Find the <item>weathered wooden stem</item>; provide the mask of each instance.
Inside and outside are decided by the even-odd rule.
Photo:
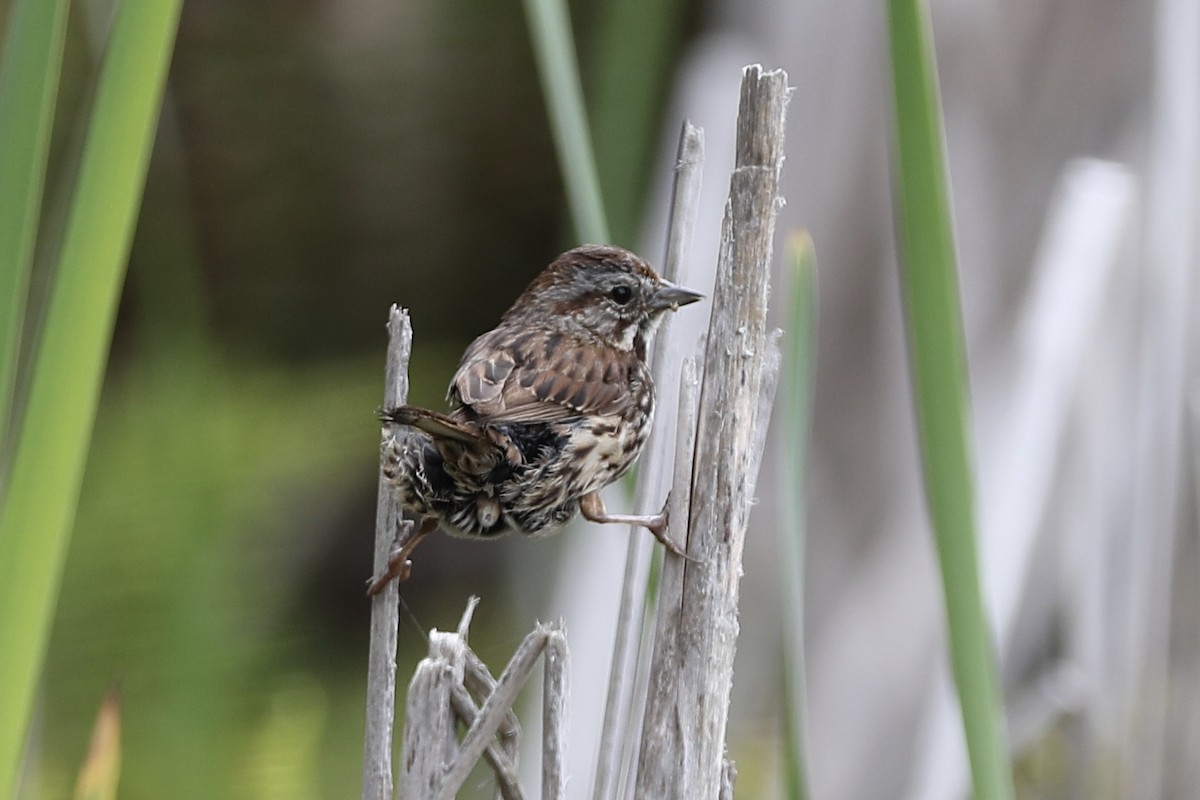
[[[566,783],[565,765],[569,654],[561,624],[541,625],[525,638],[497,681],[467,645],[468,624],[477,598],[472,598],[455,635],[431,631],[429,655],[419,664],[409,688],[399,796],[409,800],[452,800],[481,756],[486,759],[496,777],[498,795],[505,800],[521,800],[526,796],[519,785],[516,769],[517,724],[511,708],[515,698],[532,673],[540,656],[544,659],[543,712],[542,797],[546,800],[564,800]],[[468,728],[460,743],[457,738],[455,720],[462,721]]]
[[[404,740],[404,759],[400,777],[400,797],[421,800],[434,797],[442,785],[446,766],[454,757],[457,747],[455,714],[451,704],[455,686],[461,685],[464,667],[466,644],[458,633],[445,633],[434,630],[430,632],[429,655],[419,663],[408,688]]]
[[[615,795],[617,778],[627,749],[636,758],[636,733],[630,733],[637,646],[642,630],[647,595],[646,586],[652,544],[644,531],[634,527],[629,537],[608,687],[592,794],[593,800],[607,800]],[[704,158],[704,131],[685,121],[682,128],[678,145],[667,237],[668,243],[660,274],[668,280],[688,286],[684,267],[691,244],[700,192]],[[667,356],[669,318],[657,334],[650,364],[658,398],[658,418],[639,464],[633,509],[657,508],[669,488],[671,439],[663,434],[671,422],[670,406],[677,367]]]
[[[786,73],[750,66],[744,72],[738,116],[736,158],[723,225],[716,287],[705,354],[688,505],[677,509],[679,485],[672,496],[672,537],[681,538],[680,526],[686,519],[688,559],[665,559],[642,747],[638,768],[636,797],[707,799],[720,797],[726,780],[725,737],[738,628],[737,607],[743,548],[769,403],[764,407],[764,388],[771,390],[775,381],[763,377],[772,358],[766,323],[774,223],[779,202],[778,185],[783,158],[784,119],[789,95]]]
[[[524,794],[520,788],[515,753],[496,743],[489,743],[484,752],[484,756],[497,780],[498,793],[502,800],[523,800]],[[465,687],[456,685],[452,689],[450,698],[454,714],[469,728],[478,718],[478,712],[475,703]]]
[[[391,800],[393,791],[393,774],[391,758],[395,709],[395,678],[399,609],[398,582],[393,581],[372,599],[369,644],[362,794],[362,800]],[[408,391],[408,367],[412,344],[412,329],[407,311],[393,304],[387,326],[389,337],[386,359],[384,406],[389,408],[404,404]],[[401,504],[380,470],[379,476],[374,561],[374,574],[383,574],[402,525],[412,525],[403,521]]]
[[[498,793],[502,800],[521,800],[524,794],[519,785],[517,770],[520,732],[520,725],[515,713],[510,709],[497,732],[499,743],[489,745],[484,755],[496,776]],[[465,699],[471,703],[471,716],[458,712],[459,693],[455,692],[455,709],[463,723],[469,728],[473,724],[477,710],[476,704],[481,705],[491,693],[495,691],[496,681],[484,663],[471,649],[467,647],[464,677],[464,685],[468,695]]]
[[[680,727],[675,700],[679,697],[678,647],[681,613],[680,603],[683,593],[684,565],[666,557],[660,579],[650,680],[642,732],[635,797],[683,797],[679,794],[668,794],[668,790],[681,774],[685,747],[684,737],[691,734]],[[692,460],[695,448],[699,378],[695,358],[688,358],[682,365],[676,438],[675,469],[669,511],[671,520],[686,520],[691,502],[692,480]]]
[[[412,793],[404,792],[403,797],[416,799],[430,797],[440,800],[451,800],[466,779],[476,761],[483,755],[502,724],[506,720],[518,693],[530,676],[539,657],[549,647],[557,653],[560,660],[565,659],[566,648],[565,637],[558,625],[541,625],[525,638],[496,683],[494,691],[489,695],[457,748],[457,752],[451,751],[452,757],[443,760],[443,767],[434,792],[428,791],[423,783],[415,785]],[[559,708],[565,707],[566,696],[559,699]],[[406,727],[406,754],[408,750],[408,732]],[[565,678],[557,681],[559,686],[564,686]],[[409,714],[413,714],[414,710],[410,701]],[[406,755],[406,761],[413,757]],[[461,673],[457,676],[461,683]]]
[[[565,635],[561,629],[557,627],[550,631],[544,654],[543,705],[542,800],[563,800],[566,796],[567,777],[566,770],[566,753],[568,728],[569,678],[570,661]]]

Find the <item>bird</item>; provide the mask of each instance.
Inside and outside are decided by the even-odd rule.
[[[469,344],[448,388],[449,414],[409,405],[380,409],[383,426],[382,471],[405,508],[420,519],[417,529],[392,551],[386,570],[369,580],[368,594],[378,594],[392,579],[406,580],[411,569],[410,556],[419,542],[439,526],[452,536],[489,539],[515,531],[535,538],[554,534],[578,513],[591,522],[628,524],[647,528],[674,554],[684,553],[666,534],[666,509],[655,515],[609,514],[598,492],[627,472],[637,459],[649,435],[655,411],[655,392],[646,352],[666,312],[701,300],[704,295],[662,279],[645,260],[622,247],[586,244],[559,255],[530,284],[493,328]]]

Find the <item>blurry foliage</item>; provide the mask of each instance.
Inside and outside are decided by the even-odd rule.
[[[303,359],[373,345],[388,300],[397,299],[412,307],[417,335],[465,339],[487,328],[554,250],[563,199],[518,5],[482,2],[358,5],[316,4],[218,2],[186,5],[171,83],[188,164],[187,177],[217,328],[232,341],[250,340],[270,353]]]
[[[14,387],[14,413],[0,443],[0,460],[11,458],[0,470],[0,675],[0,791],[6,795],[17,786],[74,519],[109,350],[117,304],[148,166],[181,3],[122,3],[116,8],[77,147],[68,187],[43,206],[41,189],[48,153],[50,121],[57,97],[59,55],[66,38],[67,3],[27,0],[16,8],[4,37],[3,77],[0,81],[0,147],[13,164],[0,168],[11,181],[0,183],[0,211],[4,220],[2,253],[7,315],[2,331],[0,420],[9,421],[8,386]],[[41,324],[26,326],[26,276],[34,263],[53,278],[53,289],[42,300],[43,309],[27,314]],[[39,233],[43,247],[33,256]],[[12,369],[14,355],[23,368]]]
[[[589,99],[590,119],[607,219],[614,243],[637,250],[646,193],[651,177],[659,132],[665,129],[674,132],[681,121],[664,119],[676,59],[696,18],[685,0],[612,0],[598,6],[596,35],[590,38],[592,56],[580,59],[589,80],[584,88]]]
[[[119,675],[124,688],[127,737],[123,797],[154,797],[167,785],[177,797],[233,796],[227,779],[263,714],[277,669],[312,660],[298,647],[296,621],[286,616],[326,512],[321,505],[352,479],[371,480],[373,428],[340,409],[370,408],[369,369],[355,376],[343,369],[329,376],[277,373],[261,369],[226,371],[185,356],[166,362],[132,367],[110,380],[102,406],[47,669],[46,728],[59,736],[79,735],[83,714],[107,680]],[[48,765],[75,754],[47,749]],[[292,525],[286,542],[279,537],[283,525]],[[354,470],[353,451],[364,454]]]
[[[47,668],[44,729],[53,734],[45,753],[47,770],[69,770],[87,739],[88,710],[113,676],[122,680],[126,737],[122,797],[153,798],[170,785],[173,797],[258,797],[255,777],[276,767],[246,759],[278,750],[277,740],[295,737],[319,741],[320,763],[305,765],[327,783],[323,796],[341,796],[333,788],[357,781],[360,753],[363,658],[367,604],[361,588],[369,563],[377,430],[370,415],[380,390],[376,360],[286,369],[257,362],[218,364],[211,354],[179,348],[168,358],[128,366],[111,376],[101,409]],[[400,670],[410,669],[424,647],[411,630],[404,630]],[[429,372],[427,354],[414,368],[414,379]],[[311,697],[314,707],[300,710],[297,696]],[[423,626],[444,622],[421,611]],[[333,572],[335,589],[319,576]]]

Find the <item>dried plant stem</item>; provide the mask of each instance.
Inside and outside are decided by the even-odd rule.
[[[645,614],[647,570],[652,544],[642,531],[634,527],[629,537],[603,723],[592,795],[595,800],[614,798],[623,761],[622,744],[633,752],[629,758],[636,759],[636,737],[627,735],[631,719],[630,707],[633,695],[632,677],[636,666],[636,644],[639,639]],[[668,242],[661,273],[667,280],[687,285],[682,269],[692,240],[702,176],[704,153],[703,131],[685,121],[680,135],[667,236]],[[669,414],[660,414],[639,467],[633,508],[638,509],[650,508],[665,496],[671,441],[663,432],[670,419]],[[675,379],[675,365],[668,357],[667,320],[657,336],[651,362],[654,384],[658,388],[660,408],[669,407],[669,394],[664,391]]]
[[[505,800],[522,800],[524,795],[520,788],[515,756],[515,752],[510,751],[498,744],[489,742],[484,752],[484,756],[496,777],[500,796]],[[450,700],[455,715],[469,727],[479,718],[475,704],[467,690],[462,686],[455,684],[451,689]]]
[[[1129,563],[1129,605],[1122,619],[1126,657],[1117,669],[1122,677],[1122,755],[1126,773],[1124,792],[1127,797],[1170,797],[1163,775],[1172,751],[1168,737],[1169,711],[1179,698],[1171,696],[1176,643],[1172,641],[1173,605],[1173,576],[1182,574],[1173,566],[1182,533],[1196,524],[1180,511],[1188,506],[1183,497],[1186,397],[1196,388],[1196,275],[1200,264],[1200,239],[1195,226],[1200,207],[1200,102],[1197,98],[1200,70],[1200,7],[1186,0],[1160,0],[1157,5],[1154,94],[1151,105],[1151,130],[1144,235],[1142,313],[1134,460],[1134,486]]]
[[[685,733],[675,718],[674,700],[679,696],[679,677],[675,648],[680,636],[679,625],[681,613],[677,600],[682,597],[684,568],[673,559],[666,559],[659,583],[659,601],[655,625],[655,647],[638,761],[636,797],[682,797],[682,793],[668,794],[668,788],[682,769],[684,744],[681,738]],[[672,520],[686,519],[691,500],[692,478],[692,461],[695,445],[699,380],[695,359],[689,358],[682,364],[673,484],[669,511]]]
[[[543,707],[542,800],[563,800],[567,794],[566,755],[568,724],[569,679],[569,654],[564,633],[557,627],[550,631],[544,653]]]
[[[524,796],[519,786],[517,770],[519,747],[520,725],[515,713],[510,709],[497,732],[499,744],[489,744],[485,756],[497,778],[498,790],[503,800],[519,800]],[[456,692],[452,699],[460,719],[468,727],[474,724],[477,703],[481,705],[496,688],[496,681],[484,663],[469,647],[466,652],[464,676],[464,685],[467,693],[465,697]],[[459,709],[460,699],[470,703],[470,716]]]
[[[372,601],[368,663],[366,721],[365,729],[362,800],[392,800],[393,776],[391,756],[395,709],[395,675],[399,610],[398,606],[399,592],[397,581],[391,581]],[[389,312],[384,401],[384,407],[395,407],[406,402],[408,390],[408,367],[412,344],[412,329],[407,311],[393,304]],[[411,523],[403,522],[401,505],[381,472],[379,478],[374,563],[374,575],[385,571],[401,525],[411,527]]]
[[[482,755],[488,742],[495,733],[514,702],[518,693],[532,673],[535,664],[546,644],[549,629],[540,627],[527,636],[497,682],[496,690],[487,698],[476,720],[469,728],[452,762],[446,771],[437,796],[440,800],[451,800],[466,778],[475,763]]]
[[[497,681],[466,643],[470,620],[477,598],[472,597],[455,634],[431,632],[429,654],[419,665],[409,686],[399,795],[407,800],[449,800],[454,797],[481,756],[485,758],[496,777],[498,794],[504,800],[524,800],[516,771],[517,725],[511,706],[542,656],[544,665],[543,710],[542,799],[563,800],[566,786],[565,760],[568,695],[569,655],[561,624],[539,625],[523,641]],[[461,743],[456,736],[456,718],[468,727]]]
[[[497,732],[508,717],[517,695],[530,676],[539,657],[545,652],[548,656],[546,693],[555,695],[546,701],[547,728],[554,736],[546,738],[543,762],[552,761],[549,778],[559,789],[545,792],[546,797],[560,798],[565,781],[561,770],[565,743],[561,734],[565,724],[566,652],[565,636],[558,625],[540,625],[522,642],[459,744],[453,742],[453,727],[447,750],[443,750],[440,729],[429,735],[441,713],[436,703],[444,702],[448,714],[453,690],[447,689],[443,699],[438,682],[426,678],[432,688],[426,691],[426,683],[417,683],[426,673],[421,670],[430,663],[438,676],[450,674],[457,683],[462,683],[466,647],[464,634],[457,635],[453,658],[434,651],[432,635],[430,658],[423,661],[411,687],[405,739],[405,770],[401,794],[407,798],[433,798],[451,800],[466,779],[477,760],[484,755]],[[424,766],[431,757],[441,758],[434,773]],[[422,691],[414,704],[413,691]],[[410,769],[409,764],[415,764],[422,769]]]
[[[444,786],[445,765],[453,759],[456,751],[456,718],[451,704],[454,688],[462,683],[466,645],[460,634],[435,631],[430,632],[429,655],[420,662],[409,685],[407,696],[402,769],[400,776],[400,796],[414,800],[427,800],[436,796],[440,787]]]
[[[773,358],[766,323],[771,258],[788,91],[785,72],[765,72],[757,64],[744,71],[737,124],[737,150],[723,226],[716,288],[706,349],[688,504],[680,508],[680,485],[672,494],[672,535],[679,539],[686,519],[688,559],[666,557],[660,591],[651,679],[637,779],[636,797],[675,798],[720,797],[725,770],[725,735],[738,626],[737,607],[743,548],[767,413],[763,412],[764,377]],[[765,381],[768,396],[774,388],[774,377]]]

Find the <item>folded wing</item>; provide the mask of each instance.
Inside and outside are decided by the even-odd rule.
[[[568,341],[562,333],[523,334],[510,342],[498,342],[495,335],[484,335],[468,349],[451,385],[450,399],[488,424],[519,423],[543,423],[578,419],[585,416],[618,414],[627,408],[631,401],[629,366],[614,349],[592,347],[578,341]]]

